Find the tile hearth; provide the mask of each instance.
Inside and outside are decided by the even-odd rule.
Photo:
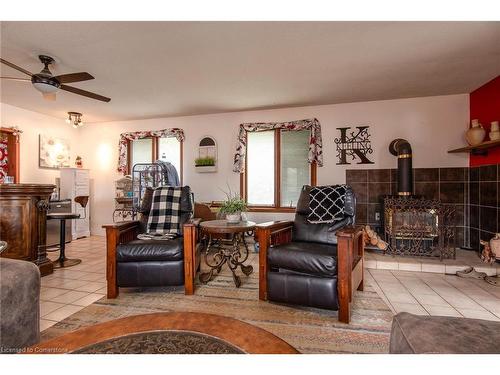
[[[378,254],[367,253],[366,265],[367,267],[366,278],[394,313],[404,311],[427,315],[443,315],[473,317],[491,320],[500,320],[500,288],[489,285],[482,281],[461,278],[443,274],[447,264],[441,265],[439,260],[424,267],[422,262],[419,269],[424,272],[401,271],[409,262]],[[56,269],[53,274],[42,278],[40,330],[44,330],[102,298],[106,294],[105,271],[105,238],[97,236],[72,241],[66,248],[67,257],[82,259],[82,264],[66,269]],[[49,257],[53,260],[57,258],[58,253],[49,253]],[[388,269],[383,267],[393,267]]]
[[[369,269],[400,271],[406,271],[423,272],[455,275],[457,271],[462,271],[472,266],[477,272],[484,272],[489,276],[493,276],[500,275],[500,263],[497,262],[490,265],[481,261],[477,252],[458,249],[456,255],[456,259],[445,259],[441,262],[439,258],[421,257],[399,256],[385,255],[380,252],[374,252],[368,249],[365,253],[365,267]]]

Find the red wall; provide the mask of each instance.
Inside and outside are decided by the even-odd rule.
[[[494,121],[500,121],[500,76],[498,76],[474,91],[470,93],[470,119],[478,119],[485,129],[487,134],[485,140],[489,140],[488,136],[491,122]],[[496,164],[500,163],[500,147],[496,147],[488,150],[488,155],[484,156],[470,155],[470,166],[474,166],[490,164]]]

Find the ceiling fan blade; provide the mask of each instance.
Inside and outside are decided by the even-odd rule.
[[[26,79],[13,77],[0,77],[0,79],[12,80],[17,81],[27,82],[31,82],[31,80],[30,79]]]
[[[30,76],[32,76],[32,73],[12,63],[1,58],[0,57],[0,62],[8,66],[21,72]]]
[[[91,80],[95,78],[87,72],[78,72],[80,73],[75,73],[59,75],[54,77],[55,78],[61,83],[68,83],[84,81]]]
[[[44,99],[51,101],[55,101],[56,99],[56,93],[44,93],[42,94]]]
[[[87,91],[83,90],[70,86],[69,86],[62,84],[60,87],[60,89],[84,96],[94,99],[106,102],[108,102],[112,99]]]

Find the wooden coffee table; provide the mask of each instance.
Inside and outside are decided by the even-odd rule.
[[[235,273],[239,266],[244,274],[248,276],[253,272],[253,266],[243,264],[248,259],[249,253],[247,244],[245,240],[245,233],[254,230],[256,223],[249,221],[243,221],[234,224],[229,223],[225,220],[202,221],[200,225],[203,232],[208,238],[208,242],[204,254],[205,263],[210,267],[210,271],[204,273],[200,273],[199,278],[200,282],[206,283],[212,279],[215,271],[219,274],[223,265],[227,264],[232,273],[234,282],[237,288],[241,286],[241,278]],[[221,235],[230,235],[230,239],[221,238]],[[244,250],[243,255],[241,245],[243,245]],[[217,251],[211,251],[215,247]]]
[[[158,354],[162,353],[169,354],[237,353],[260,354],[298,354],[297,350],[283,340],[265,330],[247,323],[228,317],[211,314],[186,312],[172,312],[168,313],[157,313],[131,316],[102,323],[80,329],[33,346],[26,349],[26,353],[33,354],[50,354],[71,353]]]

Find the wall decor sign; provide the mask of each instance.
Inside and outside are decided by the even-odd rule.
[[[61,138],[48,136],[40,134],[39,141],[39,167],[44,168],[53,168],[55,169],[63,167],[70,167],[70,148],[69,141]]]
[[[350,161],[354,161],[356,158],[360,160],[356,164],[375,164],[368,159],[367,155],[373,153],[373,150],[371,146],[370,135],[368,131],[369,126],[356,126],[357,131],[350,131],[350,127],[337,128],[340,132],[340,137],[334,139],[336,146],[337,156],[338,160],[337,165],[345,165],[352,164],[346,159],[350,158]]]

